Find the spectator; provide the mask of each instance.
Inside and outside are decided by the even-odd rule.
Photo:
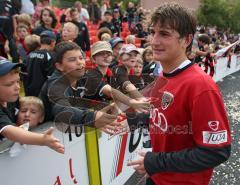
[[[88,9],[86,9],[82,7],[82,3],[80,1],[76,1],[74,5],[74,7],[78,9],[80,16],[80,21],[85,23],[86,25],[88,20],[89,22],[90,16],[89,18],[89,14],[87,10]]]
[[[36,97],[32,96],[27,96],[25,97],[21,97],[19,101],[19,111],[17,115],[17,124],[18,126],[22,125],[26,123],[29,123],[29,127],[30,129],[35,127],[44,121],[44,106],[42,100]]]
[[[25,43],[25,39],[27,35],[29,35],[28,31],[28,27],[24,24],[18,24],[17,28],[17,32],[18,40],[17,38],[16,43],[18,51],[18,52],[20,56],[21,61],[24,61],[26,59],[28,51]]]
[[[109,41],[111,45],[113,52],[113,59],[109,67],[111,69],[112,69],[117,66],[118,66],[119,62],[118,63],[119,59],[119,52],[123,45],[124,41],[119,37],[114,37],[116,38],[113,38]]]
[[[128,35],[126,38],[126,44],[131,44],[135,45],[135,36],[133,35]]]
[[[79,31],[78,34],[78,35],[75,41],[81,48],[84,52],[90,50],[90,43],[88,29],[85,23],[80,21],[79,17],[79,13],[77,9],[76,8],[72,8],[70,11],[70,17],[73,23],[77,26]]]
[[[24,0],[24,4],[23,2],[22,5],[20,12],[21,14],[25,13],[29,15],[33,15],[35,13],[34,6],[34,5],[31,0]]]
[[[113,70],[113,81],[111,85],[113,87],[120,90],[120,91],[124,93],[128,93],[131,98],[136,99],[140,99],[144,97],[138,92],[136,87],[131,83],[129,79],[129,75],[133,75],[134,73],[134,67],[136,63],[137,58],[137,54],[139,54],[139,52],[137,48],[134,45],[130,44],[125,44],[120,50],[119,52],[121,61],[122,61],[122,65],[114,67]]]
[[[205,34],[201,34],[198,38],[198,42],[199,50],[198,50],[195,52],[196,54],[195,62],[198,63],[203,63],[205,68],[204,70],[207,74],[210,67],[210,76],[213,76],[214,74],[214,61],[211,52],[209,45],[210,44],[210,40],[209,36]],[[204,59],[202,58],[205,57]]]
[[[40,96],[44,103],[46,109],[45,112],[48,120],[53,119],[57,122],[61,122],[68,125],[72,124],[81,126],[86,125],[93,127],[100,128],[107,126],[114,127],[114,126],[119,127],[120,125],[116,122],[117,116],[112,115],[107,111],[111,111],[112,105],[98,111],[91,111],[79,105],[79,107],[73,107],[69,99],[70,97],[76,99],[74,102],[76,102],[78,98],[82,98],[84,95],[84,86],[85,82],[82,78],[85,72],[85,60],[82,52],[80,48],[76,43],[72,42],[65,42],[65,41],[56,45],[55,49],[55,53],[56,57],[55,64],[56,70],[53,74],[47,81],[44,85],[41,91]]]
[[[108,43],[111,39],[112,38],[110,34],[106,33],[104,33],[101,35],[101,39],[99,40],[104,41],[108,41]]]
[[[34,26],[38,26],[39,20],[42,18],[40,18],[42,13],[41,13],[44,8],[48,8],[50,5],[50,0],[39,0],[39,2],[35,7],[35,11],[32,18],[33,24]]]
[[[19,94],[20,87],[19,80],[20,82],[19,72],[19,68],[23,64],[18,64],[5,60],[1,60],[0,63],[0,103],[1,101],[0,110],[0,139],[6,138],[10,140],[24,144],[47,146],[52,149],[60,153],[64,153],[64,145],[60,144],[58,139],[53,136],[53,128],[48,129],[44,134],[30,132],[23,129],[15,126],[16,120],[15,112],[17,107],[16,101],[17,101]]]
[[[133,2],[129,2],[126,10],[127,14],[128,26],[129,30],[132,30],[132,23],[134,22],[135,16],[137,10]]]
[[[115,29],[117,32],[117,36],[119,37],[122,30],[122,21],[120,17],[120,9],[116,8],[113,10],[113,14],[112,23],[114,25]]]
[[[106,34],[110,35],[111,39],[112,37],[112,33],[110,29],[106,27],[103,27],[99,29],[97,35],[98,40],[101,40],[102,36],[102,35],[106,33]]]
[[[78,28],[75,24],[71,22],[66,22],[68,23],[64,23],[62,30],[61,37],[61,41],[74,41],[75,43],[75,40],[78,36],[78,32],[79,32]]]
[[[117,29],[116,31],[115,27],[111,21],[112,21],[112,13],[110,11],[106,11],[104,14],[104,19],[102,23],[100,24],[99,29],[105,27],[106,27],[111,30],[111,31],[114,37],[115,36],[117,35]]]
[[[39,48],[40,46],[40,37],[38,35],[34,35],[35,34],[31,35],[27,35],[24,40],[25,46],[27,50],[28,54],[33,51]],[[23,61],[24,63],[26,62],[24,61]]]
[[[21,5],[21,3],[19,3],[19,0],[14,1],[10,0],[6,0],[4,1],[0,1],[0,53],[2,57],[3,55],[6,59],[8,57],[7,54],[7,53],[4,48],[5,47],[9,48],[10,55],[12,58],[13,62],[19,63],[19,54],[17,53],[17,49],[16,44],[14,38],[16,38],[16,30],[17,24],[16,19],[16,15],[19,14],[19,10]],[[5,42],[8,41],[7,43]]]
[[[156,62],[153,59],[153,52],[151,47],[147,47],[143,52],[142,56],[143,60],[143,69],[142,73],[145,74],[152,74],[156,66]]]
[[[91,20],[93,24],[98,24],[101,19],[101,11],[98,4],[97,5],[97,0],[91,0],[91,1],[88,7],[88,11],[90,18],[90,22]]]
[[[26,69],[27,74],[24,78],[24,83],[25,95],[28,96],[38,96],[42,87],[42,86],[47,79],[52,73],[54,69],[53,64],[53,57],[51,53],[55,45],[56,41],[56,37],[54,33],[50,31],[46,30],[48,31],[43,31],[40,36],[40,48],[30,53],[29,54],[25,62],[27,70]]]
[[[47,8],[43,8],[40,15],[40,25],[34,28],[32,31],[33,34],[40,35],[43,31],[48,30],[53,31],[57,23],[57,19],[55,14],[51,9]]]
[[[28,32],[31,33],[32,31],[32,20],[30,15],[25,13],[21,14],[17,16],[16,15],[17,25],[19,24],[23,24],[27,26],[28,28]]]
[[[93,45],[91,50],[93,62],[97,64],[97,68],[87,71],[86,75],[87,81],[85,85],[86,89],[85,96],[86,98],[91,99],[103,101],[105,101],[109,98],[113,99],[117,105],[119,101],[120,102],[131,107],[136,110],[136,111],[141,112],[147,109],[148,108],[148,104],[147,102],[139,101],[130,98],[119,91],[111,87],[110,83],[111,83],[112,72],[111,71],[108,67],[110,64],[112,60],[112,51],[111,46],[108,42],[104,41],[99,41],[94,44]]]
[[[105,13],[105,12],[111,10],[110,0],[103,0],[102,3],[103,3],[101,7],[101,14],[103,20]]]

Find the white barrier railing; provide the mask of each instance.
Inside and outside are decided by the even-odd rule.
[[[218,59],[215,68],[215,73],[213,77],[214,81],[219,81],[225,77],[231,74],[240,70],[240,55],[232,55],[230,65],[230,67],[228,67],[228,57],[223,57]]]
[[[55,137],[59,139],[61,143],[63,143],[65,147],[65,154],[63,155],[56,152],[46,147],[42,147],[29,145],[19,153],[19,155],[11,158],[8,151],[0,154],[0,184],[5,185],[70,185],[70,184],[87,185],[89,184],[87,162],[85,146],[85,134],[77,135],[80,137],[76,137],[75,133],[63,133],[55,129],[54,133]],[[45,130],[51,126],[50,124],[45,124],[37,128],[39,133]],[[70,139],[69,134],[71,134],[71,139]]]

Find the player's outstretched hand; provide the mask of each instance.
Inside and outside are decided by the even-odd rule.
[[[146,154],[147,153],[142,151],[140,152],[139,153],[139,158],[137,160],[131,161],[126,165],[131,166],[140,174],[146,175],[147,174],[145,169],[144,162],[144,158]]]

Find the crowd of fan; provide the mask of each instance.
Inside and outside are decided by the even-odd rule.
[[[23,82],[25,95],[39,97],[45,106],[45,119],[43,119],[41,113],[37,122],[62,119],[72,123],[81,122],[83,124],[100,128],[107,132],[112,128],[106,126],[117,118],[105,110],[97,111],[99,110],[90,111],[85,109],[85,107],[78,109],[71,108],[72,102],[67,97],[83,98],[105,102],[114,99],[115,103],[120,102],[127,105],[140,112],[144,111],[149,106],[139,91],[154,80],[161,72],[161,66],[159,61],[154,61],[152,50],[150,44],[152,35],[148,17],[150,12],[130,2],[124,12],[121,8],[121,3],[110,5],[109,0],[103,0],[102,6],[99,6],[96,0],[92,0],[85,9],[80,1],[76,1],[73,7],[64,9],[59,9],[56,7],[52,7],[49,0],[42,0],[36,5],[34,11],[30,1],[14,4],[19,1],[6,1],[0,2],[0,56],[6,58],[11,58],[14,63],[23,63],[21,78]],[[193,46],[193,52],[189,54],[189,58],[196,63],[204,63],[205,70],[208,74],[208,65],[210,68],[210,75],[213,76],[214,72],[214,53],[219,49],[225,47],[239,38],[227,31],[221,31],[214,27],[199,27]],[[20,113],[31,107],[27,106],[31,101],[36,104],[42,109],[42,104],[35,100],[30,99],[30,101],[22,99],[20,106]],[[71,62],[79,62],[79,68],[75,68],[71,66],[64,66],[65,58]],[[68,115],[61,116],[61,112],[70,112],[74,112],[75,117]],[[31,120],[19,118],[20,122],[19,125]],[[87,71],[82,74],[81,69],[86,67]],[[76,74],[69,69],[81,71]],[[233,52],[239,52],[239,47],[236,47]],[[36,122],[31,124],[35,126]],[[67,77],[62,78],[62,75]]]

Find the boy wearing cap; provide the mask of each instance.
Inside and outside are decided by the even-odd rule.
[[[24,144],[37,145],[43,145],[47,146],[56,151],[60,153],[64,153],[64,149],[63,145],[59,143],[59,140],[54,137],[52,133],[53,133],[53,128],[48,129],[44,134],[30,132],[23,129],[15,126],[16,118],[17,102],[19,95],[20,85],[19,68],[23,64],[18,64],[5,60],[0,60],[0,141],[4,138],[17,142]]]
[[[97,64],[97,68],[87,71],[86,75],[87,81],[85,85],[86,89],[85,96],[86,98],[98,100],[102,101],[106,101],[106,98],[109,97],[113,98],[116,103],[120,102],[133,108],[137,111],[140,112],[147,109],[149,104],[150,103],[135,100],[130,98],[119,91],[115,89],[110,86],[111,76],[112,78],[112,71],[107,67],[110,65],[112,58],[112,51],[111,46],[108,42],[104,41],[99,41],[94,44],[93,45],[91,49],[92,57],[93,61]]]
[[[43,31],[40,35],[40,43],[41,45],[39,49],[34,51],[29,54],[25,62],[26,66],[26,73],[27,73],[24,77],[24,87],[26,96],[38,96],[42,86],[46,80],[48,76],[52,74],[54,68],[53,67],[53,59],[51,51],[52,51],[55,45],[56,41],[56,37],[54,33],[52,31],[46,30],[47,31]]]
[[[124,42],[122,38],[118,37],[113,37],[115,38],[112,38],[109,42],[111,45],[113,52],[113,59],[109,67],[111,69],[112,69],[116,66],[118,66],[119,54],[119,52],[122,47]]]
[[[120,50],[119,55],[120,53],[120,60],[122,61],[122,65],[118,66],[113,69],[113,74],[112,86],[116,88],[121,90],[121,92],[128,93],[130,97],[136,99],[144,97],[138,91],[136,87],[131,83],[129,79],[129,75],[133,75],[134,73],[134,67],[136,64],[137,58],[137,54],[140,54],[138,50],[135,45],[129,44],[125,44]]]

